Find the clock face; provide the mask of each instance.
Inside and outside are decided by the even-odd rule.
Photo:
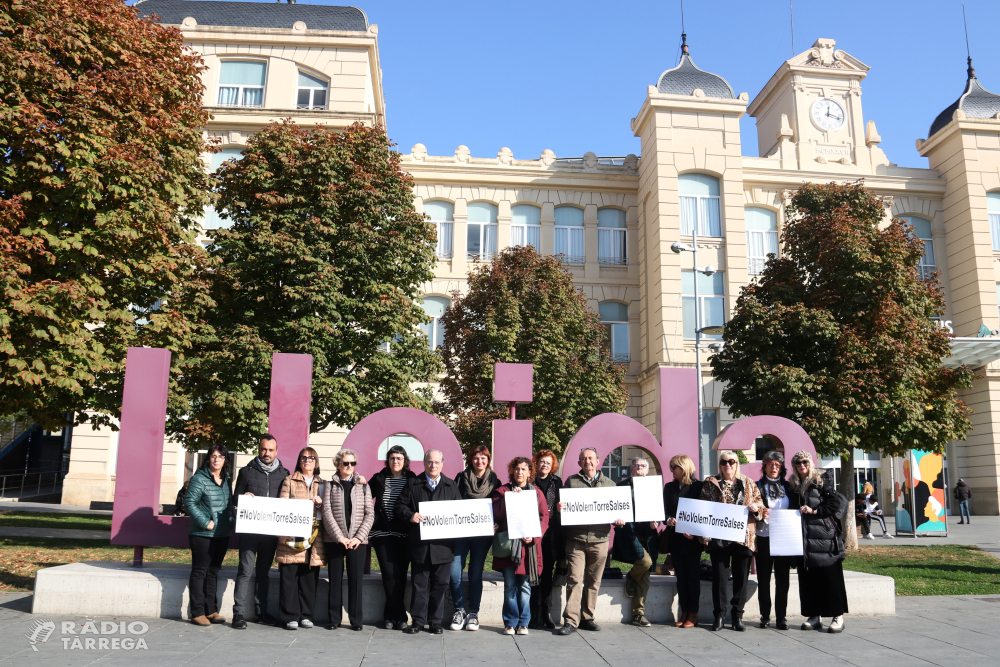
[[[817,126],[822,129],[832,131],[838,130],[844,125],[846,117],[846,113],[839,103],[831,99],[825,98],[819,98],[813,103],[812,110],[812,119]]]

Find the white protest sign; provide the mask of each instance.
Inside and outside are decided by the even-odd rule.
[[[663,496],[663,485],[661,476],[637,476],[632,478],[633,493],[635,506],[634,515],[634,521],[639,522],[665,521],[665,512]]]
[[[561,513],[561,525],[611,524],[620,519],[629,522],[633,521],[632,496],[631,490],[628,486],[614,487],[584,488],[560,488],[560,501],[567,504]]]
[[[803,556],[803,540],[801,514],[798,510],[771,510],[768,518],[770,550],[771,556]]]
[[[512,539],[528,537],[542,537],[542,532],[539,514],[538,495],[533,489],[529,492],[517,492],[509,491],[504,494],[508,530],[508,537]]]
[[[681,534],[685,533],[705,537],[740,542],[745,541],[749,512],[746,506],[698,500],[681,497],[678,503],[676,532]]]
[[[237,498],[236,525],[234,532],[307,538],[311,535],[315,505],[311,500],[305,499],[273,498],[240,495]]]
[[[492,510],[492,501],[488,498],[446,501],[424,501],[419,503],[418,511],[423,517],[420,526],[421,540],[432,540],[479,536],[492,536],[494,522]]]

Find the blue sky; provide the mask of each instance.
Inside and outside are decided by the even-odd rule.
[[[502,146],[510,147],[516,158],[531,159],[550,148],[559,156],[639,154],[639,143],[628,128],[650,85],[678,60],[681,28],[679,0],[648,2],[558,2],[510,0],[501,3],[379,0],[351,0],[366,12],[371,23],[378,24],[389,133],[403,153],[420,141],[432,155],[451,155],[459,144],[467,145],[475,157],[493,157]],[[966,52],[960,0],[795,0],[795,52],[805,51],[818,37],[837,39],[837,46],[873,68],[862,83],[864,120],[875,120],[888,158],[902,166],[927,166],[914,148],[916,138],[925,138],[933,118],[960,95],[965,82]],[[685,21],[692,55],[698,67],[725,76],[736,92],[748,91],[751,101],[784,60],[792,56],[788,0],[686,0]],[[1000,93],[1000,42],[990,35],[1000,24],[1000,1],[966,0],[970,41],[978,77],[987,88]],[[742,153],[756,156],[754,119],[742,118]],[[302,0],[316,4],[345,4]]]

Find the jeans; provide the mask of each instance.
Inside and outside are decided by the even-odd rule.
[[[218,574],[227,551],[229,542],[229,536],[208,538],[203,536],[189,535],[189,541],[192,557],[192,565],[189,582],[190,617],[208,616],[218,612],[217,586]]]
[[[959,504],[961,520],[965,521],[966,520],[971,521],[971,516],[969,506],[969,499],[959,501]]]
[[[245,611],[251,574],[255,573],[254,607],[258,616],[268,613],[269,591],[269,574],[277,548],[278,538],[272,535],[240,534],[239,545],[239,565],[235,585],[233,613],[243,615]]]
[[[504,601],[502,611],[502,616],[505,627],[527,627],[531,619],[530,605],[531,593],[531,587],[527,575],[515,575],[516,567],[503,568],[504,586]]]
[[[466,609],[462,580],[462,573],[468,555],[469,601],[467,611],[478,613],[480,609],[483,584],[483,574],[486,557],[490,550],[493,538],[489,536],[459,539],[455,540],[453,548],[454,557],[450,571],[450,588],[453,602],[455,609]]]

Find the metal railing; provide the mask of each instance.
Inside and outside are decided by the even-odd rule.
[[[63,479],[66,473],[63,469],[31,469],[10,473],[0,474],[0,498],[20,498],[47,493],[55,493],[61,489]]]

